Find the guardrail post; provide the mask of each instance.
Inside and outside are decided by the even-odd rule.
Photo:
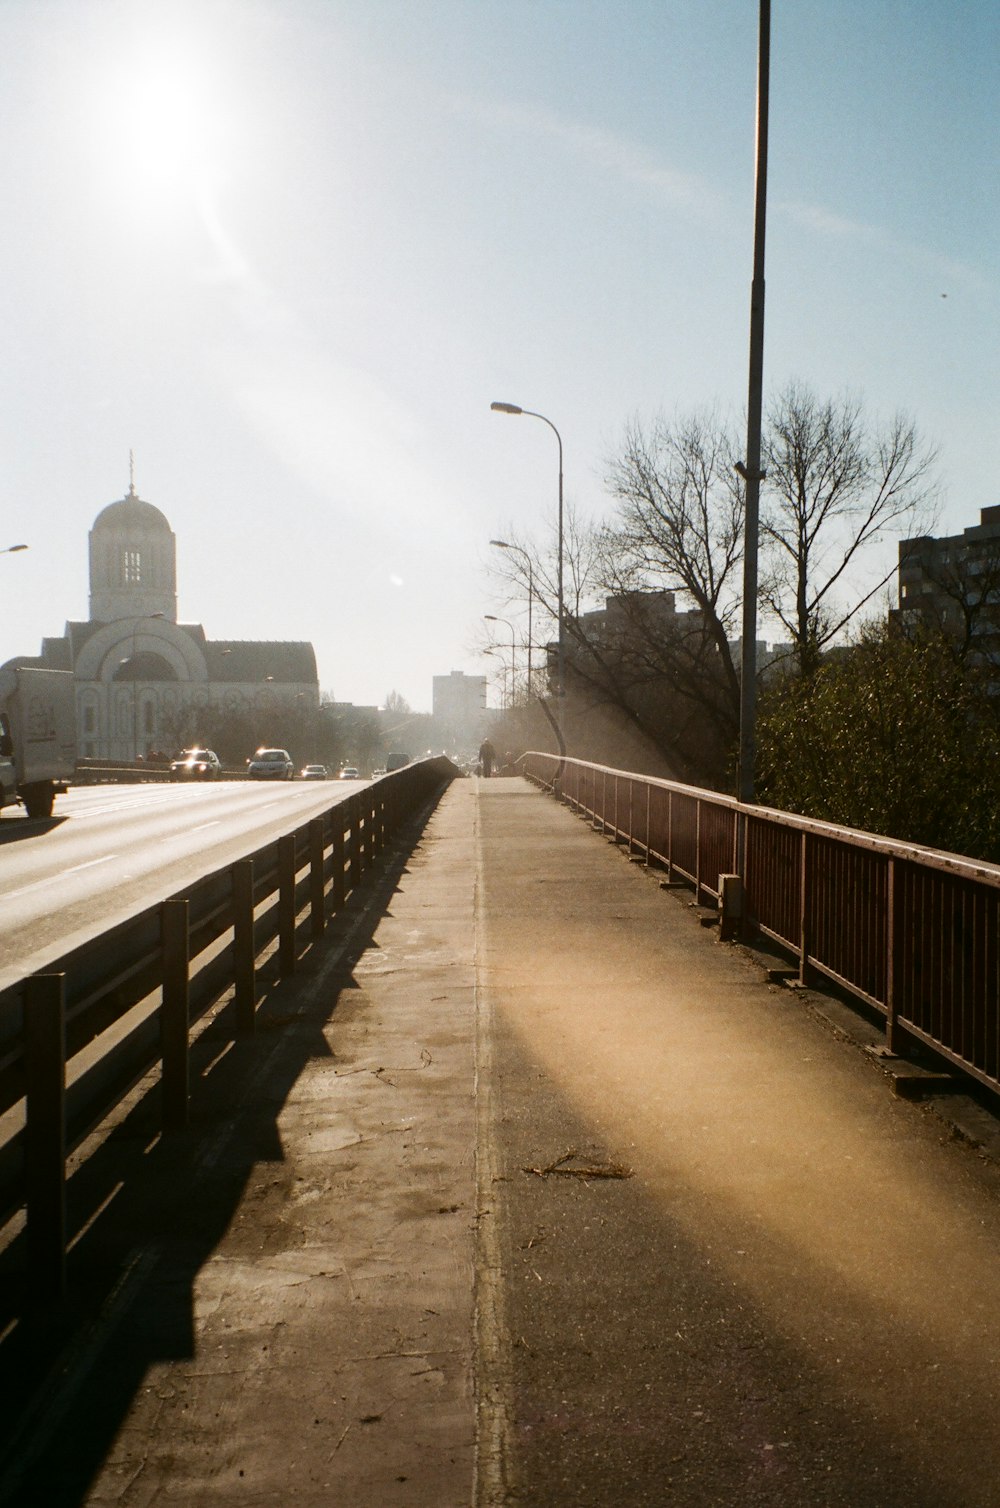
[[[254,909],[254,867],[252,858],[236,862],[232,867],[234,931],[234,992],[237,1033],[242,1036],[253,1035],[256,1022],[255,932]]]
[[[895,859],[888,858],[886,936],[887,943],[886,976],[886,1049],[892,1053],[897,1053],[900,1047],[898,1021],[899,1014],[900,966],[902,955],[902,908],[899,903],[900,867]]]
[[[812,850],[813,846],[808,833],[803,831],[800,842],[799,957],[799,984],[804,987],[808,985],[813,975],[808,962],[812,945],[812,901],[813,879],[811,868]]]
[[[279,972],[282,978],[294,974],[296,963],[295,933],[296,911],[295,897],[296,857],[295,834],[282,835],[278,841],[278,868],[279,882],[278,905],[279,939]]]
[[[310,900],[311,930],[313,938],[323,937],[325,926],[324,897],[325,888],[324,879],[324,822],[321,816],[310,820],[308,827],[310,862]]]
[[[652,786],[647,780],[646,787],[645,856],[645,867],[649,868],[651,864],[651,798]]]
[[[171,899],[163,902],[161,908],[162,987],[161,1032],[163,1122],[166,1129],[179,1130],[187,1126],[189,1101],[189,929],[188,900]]]
[[[377,851],[381,853],[385,849],[387,838],[387,828],[386,805],[384,794],[379,787],[373,787],[373,796],[375,807],[375,828]]]
[[[66,1288],[66,1210],[65,1187],[66,1134],[65,1099],[65,976],[61,974],[37,974],[25,980],[24,1028],[26,1087],[25,1167],[26,1179],[26,1222],[29,1290],[37,1300],[65,1297]]]
[[[332,840],[332,864],[333,868],[332,903],[334,914],[342,909],[345,903],[345,824],[346,812],[343,802],[331,811],[331,820],[333,825]]]
[[[350,827],[351,831],[350,852],[350,882],[352,890],[359,885],[363,869],[363,861],[361,823],[361,803],[358,794],[350,797]]]

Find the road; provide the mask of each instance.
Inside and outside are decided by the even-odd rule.
[[[208,784],[77,787],[58,800],[56,814],[50,821],[31,821],[16,811],[4,812],[0,826],[0,989],[57,956],[95,927],[103,928],[179,889],[204,873],[224,866],[342,800],[366,781],[263,783],[222,781]]]

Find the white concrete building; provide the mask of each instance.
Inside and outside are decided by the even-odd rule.
[[[176,539],[163,512],[137,496],[132,485],[127,495],[99,512],[89,536],[90,616],[86,622],[67,622],[63,636],[44,639],[39,658],[18,657],[9,663],[72,670],[76,678],[79,757],[128,761],[154,752],[175,753],[184,743],[211,742],[225,718],[248,727],[281,726],[282,716],[298,727],[319,708],[319,687],[313,646],[306,642],[210,641],[201,624],[177,624]]]

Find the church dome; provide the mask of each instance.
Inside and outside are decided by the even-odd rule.
[[[135,529],[171,533],[169,522],[163,513],[155,506],[141,499],[133,490],[122,499],[109,504],[98,514],[93,526],[94,531]]]

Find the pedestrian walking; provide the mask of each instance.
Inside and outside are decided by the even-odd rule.
[[[488,738],[485,738],[480,747],[479,754],[480,772],[484,778],[490,778],[496,756],[494,747]]]

